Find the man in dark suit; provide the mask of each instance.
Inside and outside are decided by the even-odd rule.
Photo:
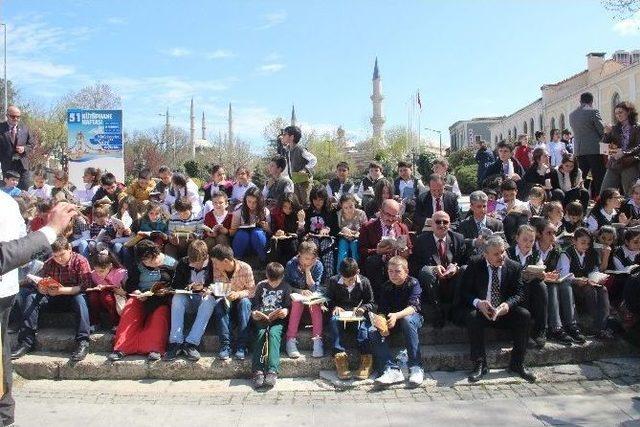
[[[604,161],[600,151],[599,144],[602,140],[604,135],[604,127],[598,110],[593,108],[593,96],[590,92],[581,93],[580,100],[580,106],[569,115],[569,122],[574,135],[574,154],[578,161],[578,166],[582,172],[582,176],[586,177],[591,170],[592,179],[590,187],[591,198],[595,198],[599,195],[601,184],[606,171]]]
[[[523,179],[525,171],[519,161],[513,156],[514,152],[514,148],[511,143],[504,141],[500,141],[497,145],[498,158],[486,169],[485,179],[493,177],[501,177],[502,180],[511,179],[517,183],[519,197],[524,197],[524,181]]]
[[[450,230],[450,222],[449,215],[443,211],[438,211],[432,215],[432,231],[423,232],[417,237],[412,258],[413,275],[418,278],[423,290],[423,304],[431,304],[435,310],[426,310],[432,312],[436,311],[435,324],[442,325],[445,318],[449,316],[450,309],[459,295],[459,282],[462,270],[459,268],[466,263],[466,249],[463,236]]]
[[[429,191],[422,193],[417,197],[414,218],[414,230],[418,233],[422,231],[428,218],[431,218],[434,212],[441,210],[446,212],[449,216],[452,223],[458,222],[459,216],[459,207],[457,197],[454,193],[444,191],[445,182],[442,176],[435,174],[429,176]]]
[[[481,253],[481,249],[484,239],[480,235],[480,231],[486,228],[492,232],[503,232],[503,224],[496,219],[487,216],[487,210],[488,196],[482,191],[478,190],[471,193],[469,197],[470,199],[470,209],[473,214],[460,222],[456,229],[456,231],[464,236],[469,256],[475,253],[477,254]]]
[[[468,377],[469,382],[478,382],[488,371],[485,347],[485,327],[492,327],[511,329],[513,341],[509,371],[518,375],[529,382],[535,382],[536,378],[523,366],[527,346],[531,317],[529,311],[522,307],[525,296],[525,289],[521,274],[522,269],[518,263],[507,258],[503,239],[498,236],[491,236],[485,241],[483,257],[474,257],[469,263],[462,278],[462,302],[467,310],[467,325],[470,341],[471,358],[474,364],[473,372]]]
[[[378,217],[364,224],[360,229],[359,239],[360,268],[365,272],[365,276],[370,280],[376,302],[378,301],[382,284],[387,280],[386,263],[392,256],[399,255],[407,259],[412,252],[412,244],[407,226],[400,221],[400,204],[391,198],[383,201]],[[402,249],[403,244],[391,245],[386,243],[401,242],[407,245]]]
[[[27,190],[31,181],[29,169],[29,161],[28,156],[30,151],[33,147],[35,139],[31,134],[28,127],[20,124],[21,112],[16,106],[9,106],[7,110],[7,121],[0,123],[0,165],[3,172],[11,170],[18,172],[21,176],[18,186],[21,190]]]

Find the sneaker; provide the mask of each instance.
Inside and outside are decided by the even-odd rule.
[[[88,352],[89,345],[89,341],[83,340],[78,342],[76,349],[72,354],[70,358],[71,360],[72,361],[77,362],[83,360],[87,356]]]
[[[546,337],[546,333],[544,332],[540,332],[533,338],[534,344],[536,349],[542,349],[545,347],[547,338]]]
[[[189,343],[185,343],[182,350],[185,355],[186,359],[190,361],[198,361],[201,357],[196,345]]]
[[[254,371],[253,382],[253,387],[256,389],[262,388],[264,386],[265,378],[264,373],[261,371],[256,371],[255,373]]]
[[[570,328],[567,332],[567,333],[575,343],[580,344],[582,344],[586,343],[586,338],[577,327],[573,327],[575,328]]]
[[[161,353],[153,351],[149,353],[147,357],[147,360],[151,362],[157,361],[161,359]]]
[[[322,337],[315,337],[312,339],[313,343],[313,348],[312,357],[317,358],[321,358],[324,356],[323,345]]]
[[[382,375],[375,379],[375,383],[379,385],[389,385],[399,383],[405,380],[404,376],[401,370],[396,368],[397,369],[391,368],[387,368]]]
[[[551,331],[548,336],[549,340],[566,346],[571,347],[574,341],[571,336],[561,328],[554,331]]]
[[[170,343],[168,346],[167,350],[163,358],[164,361],[171,361],[175,360],[182,351],[182,347],[180,344],[176,343]]]
[[[123,359],[125,355],[121,352],[119,351],[115,351],[108,355],[107,359],[112,362],[118,361]]]
[[[418,366],[413,366],[410,368],[409,383],[413,386],[419,386],[422,384],[424,377],[424,372],[422,368]]]
[[[296,359],[300,357],[301,355],[297,348],[297,341],[295,338],[291,338],[286,340],[286,349],[287,355],[291,358]]]
[[[244,360],[246,357],[246,349],[242,348],[238,348],[234,355],[235,359],[240,360]]]
[[[267,387],[271,388],[275,386],[277,379],[277,373],[273,372],[268,372],[265,377],[264,382],[264,386]]]
[[[218,354],[218,358],[222,360],[229,360],[230,358],[231,350],[229,346],[223,346],[221,350],[220,350]]]

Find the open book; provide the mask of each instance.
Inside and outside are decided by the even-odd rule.
[[[575,276],[571,273],[570,273],[563,276],[559,276],[556,280],[553,280],[545,279],[545,284],[558,284],[563,282],[566,280],[570,280],[574,278]]]
[[[524,270],[525,272],[535,274],[543,273],[545,270],[545,265],[536,265],[530,264],[532,265],[527,265]]]
[[[356,316],[353,311],[349,310],[349,311],[346,310],[339,313],[338,318],[340,321],[347,322],[357,322],[364,321],[364,317],[362,316]]]
[[[606,270],[605,273],[608,274],[631,274],[639,268],[640,268],[640,265],[634,264],[633,264],[621,270]]]
[[[59,288],[64,286],[54,279],[50,277],[42,277],[31,274],[27,274],[27,278],[31,280],[36,284],[38,288],[45,290]]]
[[[279,311],[277,310],[268,310],[264,309],[266,310],[255,310],[255,312],[259,318],[259,322],[269,323],[273,323],[275,321],[279,320],[276,316]]]
[[[305,305],[309,305],[322,304],[328,300],[319,292],[315,292],[308,296],[297,293],[291,293],[291,300],[295,302],[301,302]]]
[[[272,239],[277,240],[285,240],[294,238],[298,237],[296,233],[287,233],[285,234],[280,235],[274,234],[272,237]]]
[[[478,235],[486,239],[486,238],[490,237],[494,235],[497,235],[504,238],[506,234],[502,231],[495,231],[495,232],[490,229],[486,227],[481,227],[478,233]]]
[[[589,281],[593,282],[593,284],[597,285],[601,285],[601,283],[609,277],[609,276],[610,275],[599,272],[595,271],[597,272],[593,272],[589,273],[588,277],[587,277]]]

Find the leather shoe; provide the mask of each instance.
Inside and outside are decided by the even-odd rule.
[[[516,374],[525,380],[530,383],[534,383],[536,382],[536,378],[534,374],[527,370],[523,365],[518,365],[520,366],[511,366],[508,368],[508,372],[515,374]]]
[[[22,357],[28,353],[31,352],[32,348],[31,346],[25,344],[21,344],[12,352],[11,357],[11,359],[14,360],[18,359]]]
[[[82,360],[87,356],[89,347],[89,342],[85,340],[78,342],[76,349],[72,354],[70,358],[71,360],[72,361],[77,362]]]
[[[488,369],[487,365],[486,360],[482,359],[475,362],[473,370],[468,377],[468,382],[473,383],[478,382],[482,377],[488,373]]]

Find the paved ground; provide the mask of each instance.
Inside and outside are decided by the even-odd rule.
[[[338,391],[325,381],[304,379],[281,379],[274,390],[259,393],[252,391],[247,380],[207,381],[33,381],[17,380],[14,393],[17,401],[16,426],[46,425],[50,427],[61,426],[194,426],[327,425],[344,424],[349,426],[406,425],[412,424],[457,426],[478,425],[540,426],[544,425],[595,426],[640,426],[640,401],[633,398],[640,395],[640,378],[636,372],[618,372],[613,377],[589,380],[587,375],[560,382],[523,383],[498,374],[482,384],[470,385],[461,380],[465,373],[453,372],[441,375],[443,379],[439,386],[429,384],[417,389],[409,389],[402,386],[386,390],[376,390],[370,387]]]

